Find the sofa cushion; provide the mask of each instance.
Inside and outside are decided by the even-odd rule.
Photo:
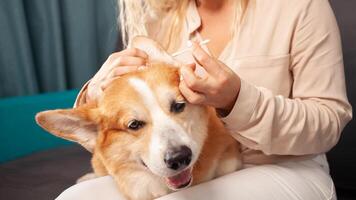
[[[78,146],[72,145],[73,146],[59,148],[45,151],[2,164],[0,166],[0,199],[19,200],[29,199],[38,200],[45,200],[54,199],[63,191],[75,183],[77,179],[83,175],[92,171],[90,165],[90,153]]]
[[[0,163],[6,161],[14,159],[20,156],[24,156],[34,152],[51,148],[71,144],[70,142],[56,137],[41,129],[35,122],[35,116],[37,112],[51,109],[66,108],[71,108],[78,92],[76,89],[71,91],[68,91],[29,96],[0,99],[0,125],[1,129],[0,138]]]

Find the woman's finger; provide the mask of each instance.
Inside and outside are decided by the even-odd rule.
[[[109,78],[102,82],[102,83],[100,87],[102,91],[106,89],[114,80],[118,78],[119,77],[111,77],[113,78]]]
[[[146,52],[141,50],[137,48],[128,48],[124,51],[127,51],[127,54],[130,55],[143,58],[148,59],[149,56],[148,55]]]
[[[196,64],[194,63],[186,63],[188,64],[181,65],[179,69],[181,70],[183,66],[184,67],[188,67],[192,69],[194,72],[196,69]],[[180,81],[184,80],[183,79],[182,73],[179,71],[180,75]]]
[[[144,69],[147,67],[145,66],[120,66],[122,67],[117,67],[112,70],[106,79],[106,81],[105,79],[101,85],[101,89],[103,90],[106,89],[109,84],[114,80],[120,76],[128,73],[133,72]]]
[[[112,67],[123,66],[139,66],[146,65],[147,61],[148,60],[138,57],[126,56],[122,56],[113,61],[111,65]]]
[[[205,100],[205,96],[203,94],[197,93],[188,88],[184,81],[181,81],[179,85],[179,88],[182,94],[185,98],[189,102],[193,104],[202,104]]]
[[[192,90],[204,93],[205,92],[209,89],[207,85],[206,79],[201,78],[196,75],[193,70],[193,69],[187,66],[183,66],[182,68],[181,66],[180,72],[183,80],[188,87]]]
[[[116,77],[127,73],[137,71],[139,68],[139,66],[119,66],[121,67],[117,67],[113,68],[106,78],[108,79]]]
[[[201,46],[194,42],[193,43],[193,49],[192,51],[194,59],[211,75],[213,75],[213,76],[219,73],[219,64],[204,50],[200,47]]]
[[[186,66],[190,68],[194,71],[196,70],[196,63],[191,63],[183,65]]]
[[[109,57],[113,57],[111,58],[116,59],[117,57],[124,56],[141,57],[141,58],[148,59],[148,54],[147,54],[143,51],[137,48],[128,48],[122,51],[111,54]]]
[[[98,84],[91,82],[90,82],[88,86],[87,95],[86,94],[86,99],[89,103],[89,101],[93,101],[97,100],[101,95],[102,97],[103,91],[99,86],[98,88]]]

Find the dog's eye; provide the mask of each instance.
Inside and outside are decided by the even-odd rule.
[[[129,129],[133,130],[137,130],[143,127],[145,124],[143,121],[133,120],[129,122],[128,127]]]
[[[173,102],[171,105],[170,111],[175,113],[179,113],[183,111],[185,107],[186,103],[185,105],[185,102]]]

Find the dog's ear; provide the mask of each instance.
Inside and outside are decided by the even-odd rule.
[[[132,48],[137,48],[144,51],[148,54],[150,63],[151,62],[163,62],[179,67],[180,65],[181,64],[170,55],[168,53],[159,43],[147,37],[143,36],[137,36],[132,39],[132,40],[129,46]]]
[[[44,129],[56,136],[72,141],[76,142],[80,144],[92,153],[96,142],[98,128],[95,122],[95,109],[91,109],[86,106],[72,109],[60,110],[52,110],[41,112],[36,115],[36,122]]]

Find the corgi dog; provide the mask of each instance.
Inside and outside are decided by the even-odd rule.
[[[94,103],[85,104],[73,109],[53,110],[41,112],[36,115],[36,121],[43,128],[54,135],[80,144],[92,153],[92,165],[94,172],[97,176],[109,175],[113,177],[120,192],[129,200],[150,200],[187,187],[191,185],[198,184],[240,169],[242,165],[239,144],[229,133],[222,122],[218,117],[214,108],[202,105],[194,105],[187,102],[180,92],[178,87],[180,82],[179,67],[180,63],[165,52],[159,44],[148,38],[140,36],[133,39],[131,46],[144,50],[149,55],[147,67],[141,70],[123,75],[116,79],[107,87],[99,100]]]

